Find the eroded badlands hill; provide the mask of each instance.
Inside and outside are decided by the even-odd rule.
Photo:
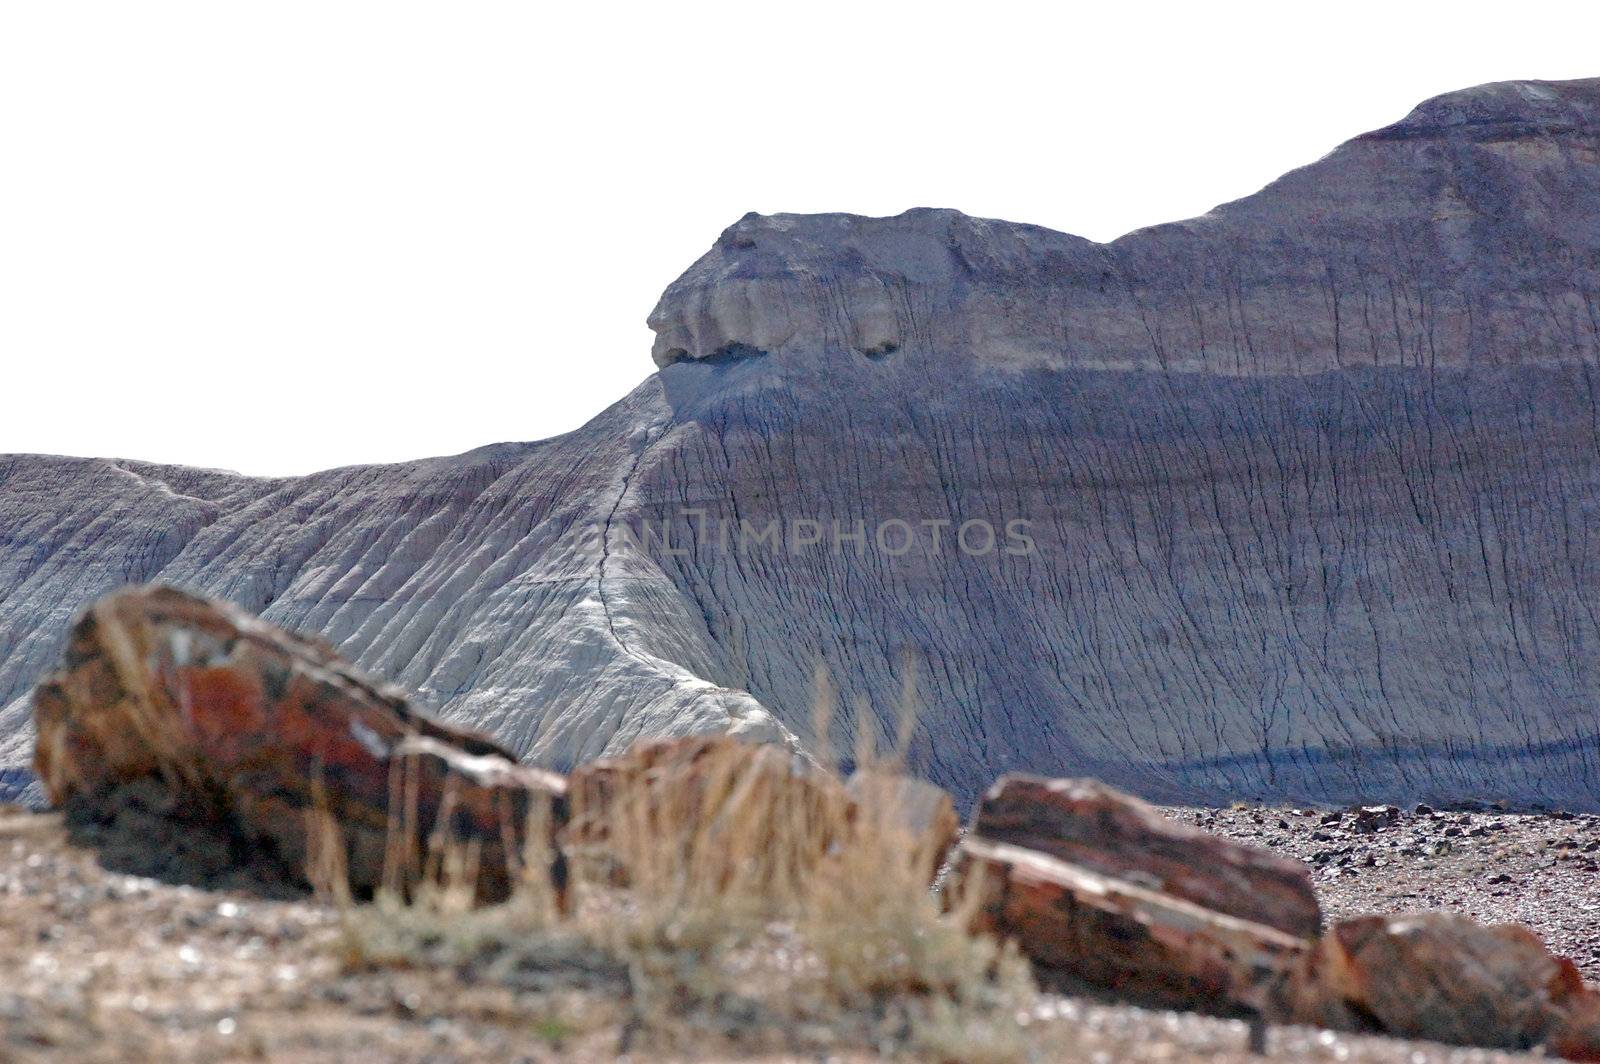
[[[575,434],[422,462],[271,481],[129,462],[26,456],[0,458],[0,764],[25,783],[29,686],[59,651],[72,611],[124,581],[160,579],[223,595],[281,624],[322,635],[367,668],[416,690],[450,718],[488,729],[530,757],[562,767],[650,734],[727,728],[807,743],[818,662],[842,690],[840,720],[890,733],[909,677],[921,706],[917,768],[964,795],[1010,767],[1097,776],[1163,800],[1501,798],[1600,807],[1600,516],[1600,81],[1498,84],[1447,95],[1208,216],[1098,244],[1047,230],[926,209],[883,220],[841,215],[745,217],[669,289],[651,317],[659,372]]]

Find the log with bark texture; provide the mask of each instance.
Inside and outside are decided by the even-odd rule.
[[[1305,969],[1311,941],[1260,924],[1215,912],[1194,903],[1023,848],[970,836],[959,846],[950,890],[955,906],[973,905],[973,929],[1016,941],[1044,983],[1066,989],[1093,988],[1143,1003],[1236,1015],[1287,1016]]]
[[[92,605],[75,624],[62,665],[39,685],[34,699],[38,733],[35,767],[52,803],[113,801],[119,784],[154,775],[234,821],[245,836],[271,848],[291,868],[304,869],[308,848],[308,815],[323,807],[347,842],[350,884],[359,889],[380,887],[386,875],[412,875],[432,845],[457,841],[478,854],[478,888],[486,897],[506,894],[531,815],[554,825],[564,817],[565,781],[557,775],[517,764],[507,752],[481,737],[436,723],[416,710],[399,690],[374,683],[319,643],[282,631],[228,605],[163,586],[124,589]]]
[[[986,840],[1025,847],[1100,874],[1139,884],[1217,912],[1271,927],[1297,937],[1315,936],[1321,928],[1321,914],[1307,865],[1176,822],[1142,801],[1092,779],[1052,779],[1007,774],[983,796],[972,830]]]
[[[1572,1060],[1600,1060],[1600,995],[1585,987],[1571,962],[1551,955],[1526,927],[1487,927],[1463,917],[1435,913],[1345,920],[1318,938],[1316,903],[1302,865],[1168,821],[1149,807],[1094,780],[1048,780],[1015,776],[1002,779],[987,795],[959,852],[952,885],[953,906],[972,905],[976,929],[1015,940],[1047,984],[1093,987],[1142,1002],[1469,1045],[1526,1050],[1541,1045]]]
[[[1572,1060],[1600,1060],[1600,996],[1586,988],[1571,961],[1551,955],[1528,928],[1512,925],[1486,926],[1454,914],[1426,913],[1400,916],[1364,917],[1340,922],[1320,941],[1312,963],[1315,993],[1304,998],[1299,1018],[1306,1022],[1456,1044],[1523,1050],[1542,1045]]]

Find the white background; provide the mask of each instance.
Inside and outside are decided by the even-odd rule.
[[[537,438],[576,427],[651,371],[644,319],[662,288],[746,210],[890,214],[915,206],[944,206],[1110,239],[1132,228],[1202,213],[1401,115],[1427,96],[1489,80],[1600,76],[1600,3],[1564,3],[1070,4],[624,3],[73,2],[0,0],[0,449],[145,458],[274,474],[455,452],[493,441]]]

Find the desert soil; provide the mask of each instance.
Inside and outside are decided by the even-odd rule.
[[[1486,923],[1522,923],[1536,932],[1553,952],[1571,958],[1590,982],[1600,981],[1600,816],[1565,813],[1513,813],[1496,810],[1451,811],[1373,806],[1367,812],[1257,808],[1166,810],[1171,816],[1253,845],[1262,846],[1310,864],[1326,918],[1333,920],[1364,914],[1436,909],[1464,914]]]
[[[154,817],[107,825],[0,806],[0,1061],[71,1060],[495,1061],[712,1060],[743,1058],[749,1041],[725,1029],[668,1049],[637,1033],[615,989],[600,991],[552,972],[514,987],[451,968],[365,969],[347,962],[338,911],[280,885],[271,868],[253,868],[223,839]],[[1323,825],[1322,813],[1258,810],[1171,810],[1207,828],[1317,862],[1317,880],[1331,915],[1435,906],[1491,919],[1522,919],[1596,973],[1591,840],[1600,839],[1600,819],[1496,814],[1407,815],[1369,834],[1355,834],[1353,816]],[[1043,1061],[1253,1061],[1241,1022],[1050,997],[1025,1018],[1031,1058]],[[1423,1063],[1535,1059],[1296,1028],[1270,1031],[1267,1060]],[[789,1059],[852,1061],[864,1055],[824,1050]]]

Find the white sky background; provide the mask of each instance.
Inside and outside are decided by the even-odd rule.
[[[1600,2],[1537,3],[1102,4],[912,3],[545,4],[353,2],[17,2],[0,5],[0,450],[119,456],[277,474],[458,452],[487,442],[537,439],[578,426],[652,371],[645,317],[663,288],[746,210],[888,214],[923,205],[1035,223],[1102,240],[1238,198],[1437,93],[1495,79],[1600,76]]]

